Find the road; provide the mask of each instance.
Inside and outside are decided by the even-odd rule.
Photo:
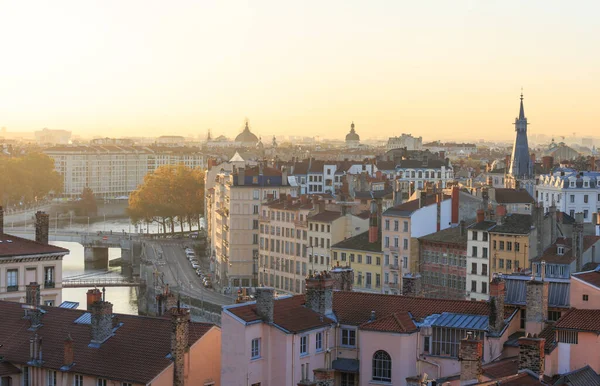
[[[146,257],[154,262],[157,262],[156,267],[160,272],[164,273],[164,282],[177,287],[182,288],[181,295],[188,296],[215,304],[222,305],[232,304],[234,302],[231,296],[226,295],[204,288],[201,279],[192,268],[186,255],[184,249],[187,240],[162,240],[160,241],[148,241],[144,242]],[[203,271],[207,271],[207,267],[203,267]],[[159,257],[162,252],[162,259]]]

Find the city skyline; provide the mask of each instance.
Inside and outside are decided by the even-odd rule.
[[[343,139],[353,120],[360,138],[396,136],[406,132],[429,139],[455,140],[510,140],[514,135],[513,119],[518,115],[518,96],[523,86],[531,135],[593,137],[600,114],[593,106],[600,85],[599,56],[588,48],[599,45],[600,33],[592,15],[561,2],[544,2],[544,8],[529,3],[431,2],[424,3],[388,2],[367,5],[361,2],[304,3],[300,6],[268,1],[228,4],[137,2],[64,2],[53,5],[38,3],[34,11],[19,3],[1,2],[0,36],[5,36],[5,56],[0,77],[4,92],[0,96],[0,125],[12,132],[29,132],[43,128],[70,130],[80,136],[204,135],[209,130],[233,139],[240,131],[247,116],[256,135],[301,135]],[[599,5],[587,2],[589,11]]]

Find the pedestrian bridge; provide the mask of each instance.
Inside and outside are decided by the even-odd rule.
[[[64,278],[62,284],[62,288],[83,288],[106,287],[135,287],[140,286],[141,283],[139,279],[130,279],[122,277],[113,277],[111,278],[96,278],[78,279],[74,279]]]
[[[143,235],[139,233],[109,232],[85,232],[69,230],[50,230],[48,235],[50,241],[76,242],[86,246],[98,246],[106,248],[113,247],[117,248],[122,247],[124,241],[128,242],[132,240],[139,240]],[[15,228],[5,227],[5,233],[31,240],[35,240],[35,230],[31,229]]]

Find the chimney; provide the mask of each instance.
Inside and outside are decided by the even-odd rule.
[[[322,272],[307,278],[306,283],[305,298],[306,306],[310,308],[314,311],[322,315],[328,315],[332,314],[333,298],[333,280],[327,272]]]
[[[239,186],[243,186],[245,183],[245,168],[243,167],[239,167],[237,173],[237,185]]]
[[[266,323],[273,323],[274,297],[274,288],[270,287],[260,287],[256,289],[256,311],[259,317]]]
[[[548,311],[548,282],[543,280],[543,275],[541,280],[537,280],[533,278],[526,283],[526,306],[527,310],[526,315],[526,333],[531,334],[539,334],[544,329]],[[544,264],[542,264],[542,273],[544,270]]]
[[[354,274],[354,270],[349,266],[343,267],[338,267],[333,268],[330,272],[331,276],[334,280],[333,289],[337,291],[353,291]]]
[[[549,208],[550,226],[550,244],[554,244],[556,242],[557,238],[557,224],[556,207],[554,203],[552,203]]]
[[[424,208],[422,207],[426,206],[426,199],[427,195],[426,191],[421,191],[420,190],[418,199],[419,201],[419,208]]]
[[[478,209],[476,213],[477,213],[476,215],[477,223],[481,223],[481,222],[485,221],[485,211],[482,209]]]
[[[0,206],[0,235],[4,233],[4,210],[2,206]]]
[[[563,224],[563,213],[562,211],[558,211],[557,214],[557,223],[559,224]]]
[[[369,230],[368,237],[369,235],[369,243],[374,243],[378,241],[378,236],[379,232],[378,225],[378,215],[377,204],[375,200],[372,200],[370,206]]]
[[[518,339],[519,349],[519,370],[528,370],[537,375],[540,379],[544,375],[545,367],[545,339],[541,338],[537,335],[525,334],[527,335]]]
[[[495,276],[490,283],[490,311],[489,324],[492,330],[497,333],[501,332],[504,326],[504,311],[505,289],[505,280],[500,276]]]
[[[483,381],[483,371],[482,367],[483,347],[481,340],[474,338],[472,332],[468,332],[466,337],[460,341],[459,358],[461,370],[460,371],[460,385],[469,385],[478,383]]]
[[[466,236],[466,222],[463,220],[461,220],[459,224],[460,234],[460,236]]]
[[[288,174],[287,167],[283,167],[282,170],[282,186],[286,186],[288,183]]]
[[[48,244],[49,228],[49,215],[39,210],[35,215],[36,220],[35,227],[35,232],[36,242],[44,244]]]
[[[91,344],[98,346],[112,336],[113,329],[112,318],[112,309],[113,307],[112,303],[103,300],[94,302],[91,306]]]
[[[506,207],[503,205],[498,205],[496,208],[496,221],[497,225],[501,225],[504,223],[504,219],[506,215]]]
[[[595,234],[596,236],[600,236],[600,212],[598,212],[596,217]]]
[[[371,320],[371,322],[376,320],[376,313],[373,309],[373,311],[371,311],[370,322]]]
[[[72,366],[74,362],[73,341],[70,335],[70,333],[65,340],[64,342],[63,363],[63,367],[61,367],[61,370],[64,369],[66,370]]]
[[[41,300],[40,285],[36,282],[32,282],[26,285],[26,304],[32,307],[33,308],[40,306]]]
[[[399,180],[395,180],[392,182],[393,186],[393,206],[401,205],[402,201],[402,192],[401,185]]]
[[[189,332],[190,316],[189,309],[179,307],[179,301],[178,306],[172,309],[171,310],[171,355],[174,363],[173,378],[173,386],[184,386],[185,382],[185,376],[184,372],[185,368],[185,354],[189,349]]]
[[[459,222],[459,196],[460,194],[458,186],[453,186],[452,188],[451,201],[451,221],[452,225],[456,226]]]
[[[93,288],[95,289],[89,289],[86,294],[87,302],[87,310],[91,312],[91,307],[93,303],[98,302],[102,300],[102,295],[101,291],[97,288]]]
[[[406,296],[410,296],[414,297],[421,296],[421,275],[417,272],[415,273],[407,273],[403,275],[402,280],[402,295]]]
[[[572,237],[572,254],[576,261],[576,272],[581,272],[583,265],[583,233],[584,229],[583,220],[583,213],[580,212],[575,214],[575,223],[573,224]]]
[[[542,158],[542,163],[544,171],[549,172],[552,170],[553,166],[553,157],[549,156],[545,156],[543,157]]]

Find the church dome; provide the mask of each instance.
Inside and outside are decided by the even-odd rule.
[[[250,130],[248,126],[248,122],[246,122],[245,127],[242,133],[241,133],[235,138],[235,142],[239,142],[243,144],[249,144],[254,145],[259,141],[257,136],[250,132]]]
[[[355,131],[355,126],[353,122],[352,123],[350,132],[346,135],[345,140],[348,141],[360,141],[360,137]]]

